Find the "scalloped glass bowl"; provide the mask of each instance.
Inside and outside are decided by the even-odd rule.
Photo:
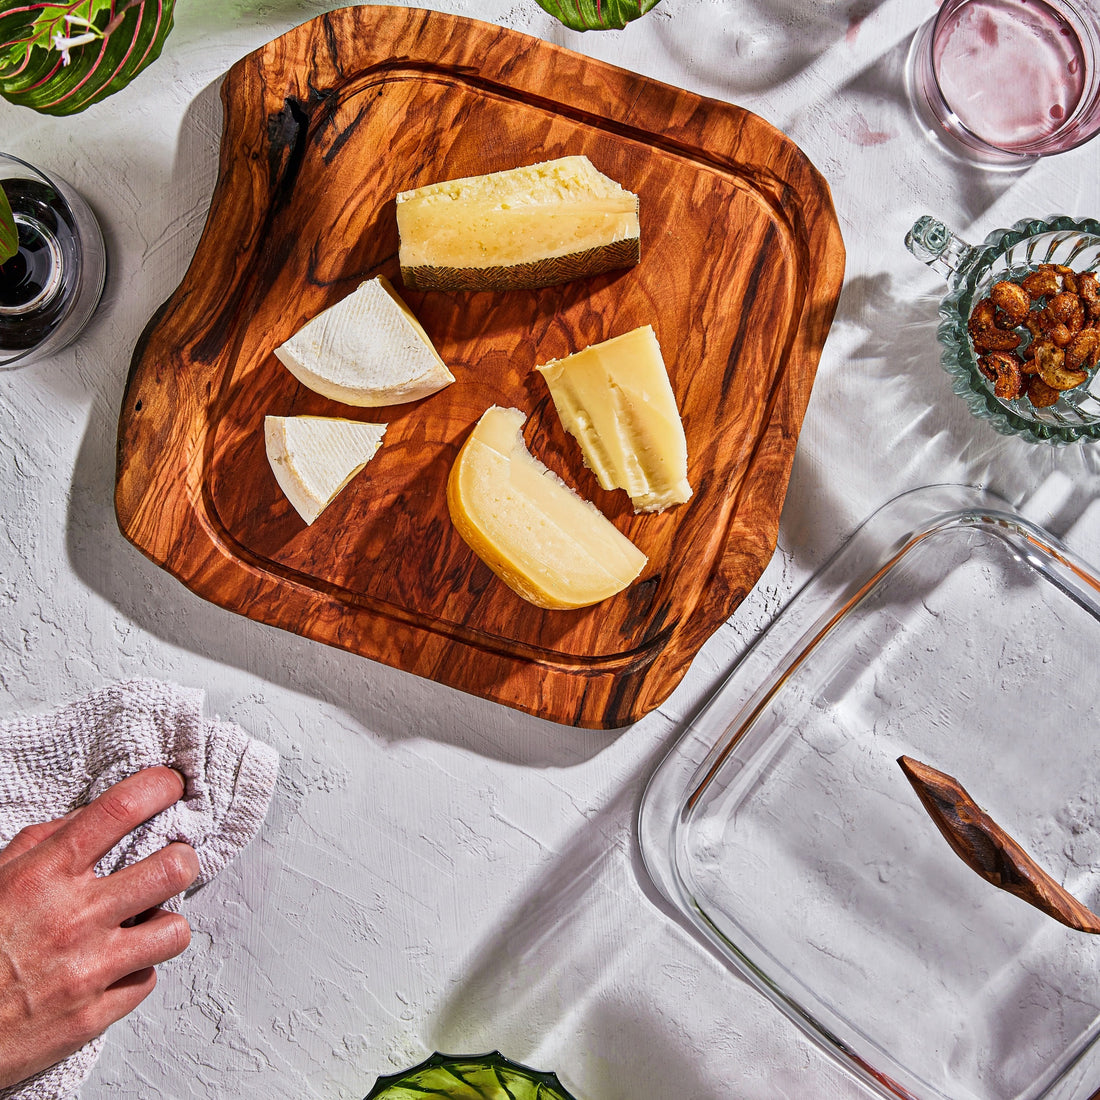
[[[446,1097],[455,1100],[576,1100],[562,1085],[555,1074],[537,1071],[512,1061],[495,1051],[486,1054],[470,1055],[451,1055],[436,1053],[422,1063],[399,1074],[379,1077],[365,1100],[441,1100]]]
[[[973,305],[988,295],[993,283],[1006,278],[1018,278],[1043,263],[1063,264],[1078,271],[1097,270],[1100,260],[1100,221],[1057,215],[1042,219],[1026,219],[990,233],[980,245],[971,246],[936,219],[926,216],[917,221],[904,240],[909,251],[945,278],[949,289],[939,306],[941,321],[937,334],[942,347],[941,364],[953,380],[953,390],[964,399],[973,415],[990,423],[997,431],[1037,442],[1060,444],[1100,439],[1100,370],[1093,370],[1087,383],[1061,394],[1057,403],[1047,408],[1036,408],[1025,398],[1006,400],[995,397],[992,384],[980,373],[966,327]]]

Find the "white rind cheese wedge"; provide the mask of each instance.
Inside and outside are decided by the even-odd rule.
[[[482,416],[456,458],[447,483],[447,503],[455,527],[474,552],[518,595],[543,608],[568,609],[592,605],[626,588],[639,574],[648,560],[610,521],[529,453],[522,438],[523,412],[492,406]]]
[[[693,494],[688,480],[686,436],[657,339],[652,326],[644,326],[538,368],[546,381],[563,425],[580,445],[586,465],[596,474],[602,489],[625,489],[637,512],[659,512],[672,505],[686,502]]]
[[[275,351],[276,355],[304,386],[332,400],[359,407],[377,407],[419,400],[447,386],[455,379],[434,348],[422,326],[383,276],[360,284],[357,290],[314,318]]]
[[[402,279],[407,287],[461,290],[503,290],[547,286],[637,264],[641,255],[637,196],[598,171],[585,156],[571,156],[496,173],[446,181],[399,193],[396,199]]]
[[[377,451],[387,428],[386,424],[368,423],[336,418],[303,416],[289,417],[265,416],[265,440],[268,459],[279,486],[307,525],[312,524],[344,487],[358,474]]]

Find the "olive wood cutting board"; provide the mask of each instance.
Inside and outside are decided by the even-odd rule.
[[[668,697],[709,635],[730,615],[758,579],[773,552],[798,433],[843,277],[843,246],[827,186],[797,146],[766,122],[737,106],[703,98],[501,27],[420,9],[360,5],[319,16],[242,59],[226,74],[219,174],[204,232],[184,281],[146,327],[133,357],[118,430],[116,513],[123,535],[200,596],[236,612],[563,724],[612,729],[634,722]],[[494,293],[402,292],[458,381],[417,403],[370,410],[342,406],[301,387],[272,352],[304,323],[378,273],[400,284],[394,196],[403,189],[579,153],[640,198],[643,258],[636,268],[540,290]],[[447,473],[472,425],[493,404],[519,407],[528,417],[524,438],[535,455],[591,501],[649,556],[647,568],[629,589],[589,609],[550,612],[527,604],[494,577],[453,530],[444,496]],[[685,426],[693,500],[659,515],[634,515],[625,493],[602,491],[561,426],[536,366],[646,323],[657,331]],[[264,414],[344,416],[390,424],[380,452],[311,527],[306,527],[280,492],[265,457]]]

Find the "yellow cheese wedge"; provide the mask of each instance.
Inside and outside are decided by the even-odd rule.
[[[477,555],[517,594],[540,607],[562,609],[592,605],[626,588],[639,574],[648,560],[611,522],[527,451],[522,435],[525,414],[516,409],[492,406],[482,416],[456,458],[448,479],[447,502],[456,529]]]
[[[377,452],[387,428],[386,424],[367,423],[335,418],[303,416],[289,417],[269,415],[265,417],[265,438],[267,457],[280,488],[305,522],[310,525]]]
[[[314,318],[274,352],[281,362],[308,388],[332,400],[359,407],[377,407],[419,400],[455,381],[453,376],[437,353],[423,327],[384,277],[363,282],[353,293]]]
[[[586,464],[604,489],[624,488],[634,504],[635,512],[660,512],[671,505],[686,502],[693,495],[688,479],[686,438],[677,405],[654,329],[647,325],[538,368],[548,385],[563,426],[578,441]]]
[[[407,287],[468,290],[494,290],[542,287],[637,264],[641,253],[637,197],[597,170],[585,156],[571,156],[519,168],[436,183],[397,194],[396,205],[402,279]]]

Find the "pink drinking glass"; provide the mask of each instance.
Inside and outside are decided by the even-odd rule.
[[[989,166],[1018,167],[1083,144],[1100,131],[1100,29],[1090,0],[944,0],[936,16],[916,31],[909,53],[906,75],[908,93],[915,111],[929,133],[959,155]]]

